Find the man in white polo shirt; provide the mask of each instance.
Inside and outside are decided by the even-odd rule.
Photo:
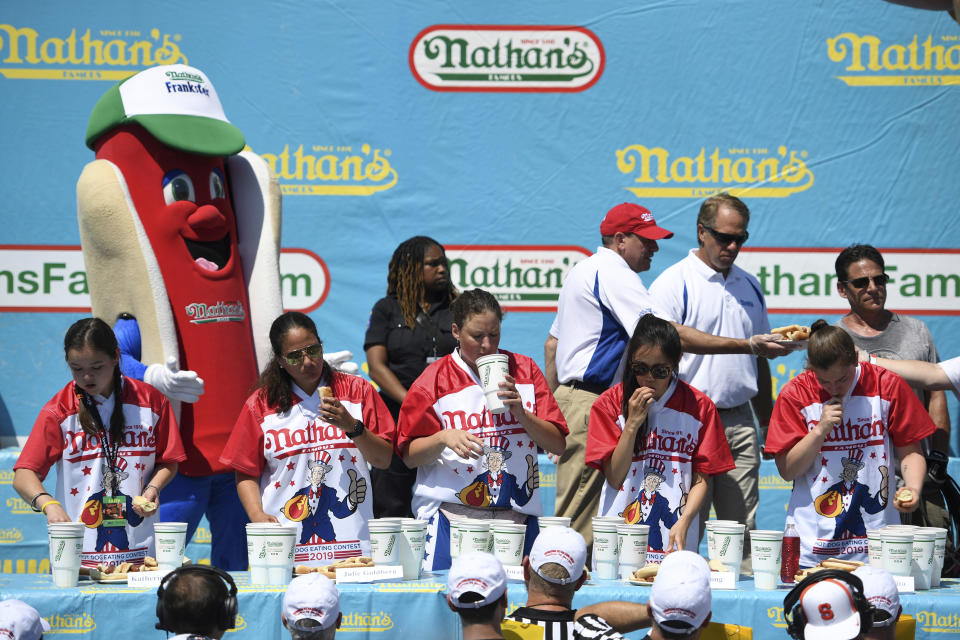
[[[764,294],[757,278],[733,263],[748,237],[749,208],[739,199],[724,192],[702,202],[697,221],[698,248],[692,249],[684,259],[668,268],[651,285],[650,292],[669,320],[713,334],[742,338],[769,333],[770,327]],[[766,430],[772,410],[771,377],[767,359],[750,354],[716,356],[684,353],[679,370],[681,379],[704,393],[716,404],[736,466],[732,471],[710,477],[700,519],[702,532],[712,502],[718,518],[743,523],[748,531],[756,529],[760,456],[759,438],[753,414],[755,410],[762,431]],[[744,543],[744,568],[750,568],[748,537]]]

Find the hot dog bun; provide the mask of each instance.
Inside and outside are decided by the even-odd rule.
[[[334,396],[331,388],[327,386],[321,386],[319,389],[319,394],[320,398],[333,398]]]
[[[634,580],[652,580],[657,575],[660,565],[651,563],[646,565],[643,567],[634,571],[631,575]]]
[[[906,487],[902,487],[895,493],[895,502],[902,503],[909,503],[914,499],[914,495],[913,491]]]
[[[782,337],[783,340],[797,341],[810,339],[810,329],[811,328],[795,324],[787,326],[775,328],[771,330],[771,333]]]

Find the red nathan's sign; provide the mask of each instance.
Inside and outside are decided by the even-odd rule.
[[[427,27],[414,38],[409,51],[409,65],[414,76],[425,88],[436,91],[553,92],[582,92],[594,85],[602,75],[605,63],[604,49],[598,37],[587,28],[575,26],[497,25],[456,25],[446,24]]]

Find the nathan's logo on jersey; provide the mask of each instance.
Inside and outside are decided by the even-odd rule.
[[[285,428],[266,428],[264,432],[264,446],[266,450],[275,452],[276,457],[303,452],[305,448],[324,443],[346,442],[348,439],[340,428],[330,424],[314,421],[304,428],[289,429]]]
[[[93,632],[97,627],[94,617],[88,613],[74,615],[66,614],[55,614],[45,618],[50,626],[50,631],[44,633],[55,634],[65,633],[76,634],[83,634]]]
[[[426,88],[437,91],[483,91],[570,92],[583,91],[596,83],[602,74],[605,62],[604,50],[599,38],[587,28],[573,26],[553,27],[498,25],[434,25],[423,30],[414,39],[409,52],[409,63],[414,77]]]
[[[947,632],[955,634],[960,633],[960,613],[940,613],[932,611],[919,611],[914,614],[918,625],[922,631],[929,633],[942,632]]]
[[[136,29],[102,29],[91,32],[90,28],[79,34],[75,28],[67,34],[41,34],[36,29],[0,23],[0,74],[9,79],[98,80],[118,81],[124,79],[147,67],[189,62],[179,48],[180,34],[166,34],[155,28],[145,34]]]
[[[10,528],[8,529],[0,529],[0,544],[10,544],[17,543],[23,540],[23,535],[22,531],[16,528]]]
[[[260,153],[280,182],[281,191],[284,195],[335,196],[367,196],[392,188],[397,184],[398,176],[388,159],[392,154],[391,150],[374,147],[367,143],[363,143],[356,147],[351,145],[315,144],[305,148],[301,143],[293,151],[287,143],[279,153]]]
[[[33,511],[29,504],[25,501],[18,497],[15,496],[7,498],[6,505],[11,514],[31,514]]]
[[[741,198],[752,197],[781,198],[809,189],[814,184],[814,176],[805,162],[807,151],[790,149],[784,145],[772,150],[764,147],[722,148],[714,147],[712,151],[703,146],[691,155],[678,155],[662,147],[650,147],[640,144],[631,144],[616,151],[617,168],[621,173],[633,176],[634,186],[625,187],[639,198],[659,197],[670,198],[699,198],[712,196],[722,191]]]
[[[222,322],[242,322],[246,316],[244,307],[242,301],[229,302],[219,301],[210,305],[197,302],[186,305],[185,310],[188,317],[191,318],[190,322],[196,324],[202,324]]]
[[[648,450],[659,450],[664,452],[681,453],[692,456],[696,449],[697,443],[694,443],[692,434],[678,432],[677,436],[669,433],[661,434],[658,429],[654,429],[650,434],[647,446]]]
[[[922,36],[914,35],[910,42],[885,43],[877,36],[846,32],[826,40],[829,61],[842,65],[844,74],[835,76],[850,86],[916,86],[960,84],[960,42],[960,37],[953,35],[934,36],[929,34],[921,41]]]
[[[156,440],[151,428],[140,425],[123,427],[121,447],[125,449],[131,448],[144,449],[152,451],[156,448]],[[74,455],[79,453],[100,452],[101,446],[99,437],[89,435],[81,430],[76,432],[67,430],[64,436],[64,447],[65,455]]]
[[[478,287],[489,291],[497,298],[503,309],[513,311],[556,311],[558,298],[567,274],[578,262],[592,255],[587,249],[574,246],[527,245],[446,245],[451,281],[460,291]]]
[[[58,311],[76,313],[90,313],[90,300],[82,254],[80,246],[0,245],[0,312],[47,312]],[[329,292],[330,284],[329,270],[321,257],[309,250],[296,248],[283,248],[280,257],[281,289],[285,309],[309,313],[323,304]],[[0,471],[0,485],[3,476]]]
[[[501,414],[493,414],[485,408],[482,413],[461,411],[443,411],[441,415],[446,428],[465,430],[473,430],[494,427],[516,425],[521,424],[511,411]]]
[[[338,633],[349,632],[382,632],[390,630],[394,627],[394,622],[389,614],[381,610],[376,613],[356,613],[344,614],[342,620]]]
[[[861,422],[853,423],[849,418],[846,422],[835,426],[833,430],[825,437],[824,442],[842,442],[848,445],[868,444],[868,440],[884,437],[885,429],[883,422],[879,419],[872,422],[868,419]],[[808,430],[813,430],[819,421],[807,421]]]

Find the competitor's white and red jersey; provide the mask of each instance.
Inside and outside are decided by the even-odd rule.
[[[71,381],[42,408],[14,468],[32,469],[43,480],[52,466],[57,463],[56,497],[72,521],[81,521],[82,512],[91,496],[103,491],[103,478],[107,463],[99,437],[85,434],[78,418],[80,402],[76,394],[75,383]],[[121,469],[120,493],[130,497],[139,496],[152,477],[156,466],[165,463],[178,463],[186,457],[168,399],[153,387],[141,381],[123,377],[121,391],[124,421],[123,436],[117,455],[117,463]],[[125,526],[129,549],[153,550],[153,521],[148,519],[139,526]],[[102,422],[108,429],[116,400],[114,393],[108,398],[93,395]],[[84,552],[94,552],[99,530],[93,526],[85,531]]]
[[[603,483],[598,514],[602,516],[622,516],[627,522],[649,524],[651,528],[650,561],[659,561],[663,547],[669,541],[669,531],[682,511],[681,507],[692,484],[694,471],[710,476],[732,470],[735,466],[715,405],[706,395],[675,377],[663,396],[652,404],[648,412],[648,433],[642,455],[635,451],[622,487],[614,489],[607,481]],[[602,472],[604,463],[612,456],[622,434],[625,422],[622,412],[623,384],[619,383],[599,396],[591,409],[584,462]],[[698,546],[698,516],[694,515],[688,530],[686,549],[696,550]],[[655,477],[658,483],[655,492],[645,491],[645,478],[649,475]],[[659,534],[651,530],[659,526]]]
[[[487,408],[479,378],[462,358],[457,350],[430,365],[409,389],[402,405],[398,422],[397,452],[405,456],[411,440],[429,436],[444,429],[466,430],[492,447],[507,452],[499,478],[488,473],[485,455],[478,459],[461,458],[446,447],[437,460],[419,467],[412,505],[417,518],[429,520],[443,502],[483,507],[508,506],[521,513],[538,516],[543,512],[538,489],[525,488],[531,463],[536,473],[537,445],[511,411],[498,415],[491,414]],[[509,357],[509,373],[514,379],[526,410],[556,426],[564,436],[568,433],[566,423],[541,371],[533,360],[526,356],[498,350]],[[488,482],[489,504],[476,504],[459,498],[465,488],[483,482]]]
[[[937,430],[929,415],[904,380],[891,372],[868,363],[859,363],[854,382],[842,400],[843,420],[826,438],[813,465],[795,479],[786,518],[796,524],[801,542],[801,566],[811,566],[831,556],[864,561],[868,559],[866,531],[901,522],[891,499],[896,489],[895,448],[917,443]],[[774,406],[766,443],[766,451],[776,456],[787,452],[818,424],[824,404],[831,399],[810,370],[792,379],[781,391]]]
[[[263,509],[265,513],[275,516],[281,524],[298,526],[297,564],[319,565],[354,555],[370,555],[368,520],[373,517],[371,483],[366,460],[350,438],[340,428],[325,421],[319,414],[320,399],[319,388],[311,395],[292,383],[293,404],[289,412],[281,413],[277,407],[268,405],[263,390],[258,390],[247,399],[220,459],[222,463],[246,475],[258,477]],[[362,421],[368,430],[392,444],[395,436],[395,424],[385,405],[370,383],[361,377],[335,372],[329,384],[334,395],[350,415]],[[367,482],[366,495],[358,506],[347,500],[351,482],[362,478]],[[314,469],[322,469],[322,483],[313,483],[317,478]]]

